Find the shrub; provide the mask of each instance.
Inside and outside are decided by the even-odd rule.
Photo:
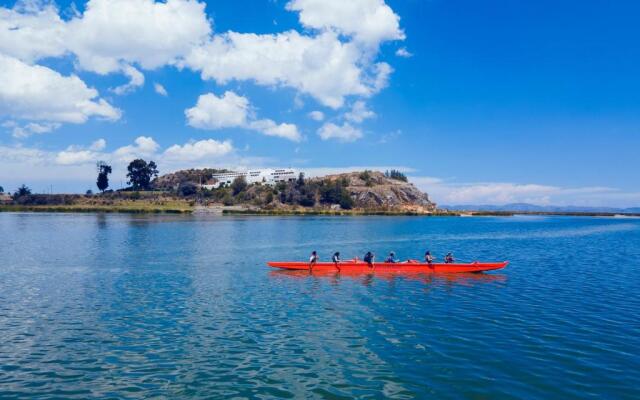
[[[185,197],[194,195],[198,192],[198,187],[192,182],[183,182],[185,183],[181,183],[178,189],[178,194]]]
[[[391,169],[393,170],[387,171],[385,172],[385,176],[388,178],[405,182],[408,182],[408,178],[401,172],[397,170]]]
[[[238,195],[239,193],[245,191],[248,186],[246,179],[242,176],[237,176],[231,184],[231,188],[234,196]]]
[[[352,198],[349,193],[346,189],[342,189],[340,200],[339,204],[342,209],[349,210],[353,208],[355,204],[354,200]]]
[[[370,187],[371,186],[373,185],[371,171],[367,170],[366,170],[359,174],[360,179],[364,181],[366,186]]]
[[[222,200],[223,204],[226,206],[230,206],[234,204],[234,200],[232,196],[227,191],[224,196]]]
[[[319,190],[320,194],[320,202],[327,204],[339,204],[340,202],[343,188],[341,182],[337,181],[329,181],[322,185]]]

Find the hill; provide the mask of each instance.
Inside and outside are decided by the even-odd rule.
[[[438,212],[435,203],[431,202],[427,194],[422,192],[407,180],[405,176],[395,170],[387,174],[371,171],[354,172],[307,179],[302,175],[297,180],[269,185],[261,183],[249,184],[241,179],[226,187],[208,189],[200,185],[213,183],[212,174],[226,170],[202,169],[189,169],[164,175],[153,180],[150,191],[135,191],[130,188],[120,191],[80,195],[48,194],[25,194],[8,198],[1,207],[0,211],[69,211],[140,212],[227,212],[325,214],[347,213],[360,214],[432,214]]]
[[[365,212],[374,211],[400,213],[406,212],[423,214],[436,212],[436,204],[430,201],[429,197],[407,181],[405,176],[398,173],[386,175],[382,172],[372,171],[353,172],[306,179],[299,179],[294,182],[281,182],[275,185],[256,184],[227,187],[209,190],[201,187],[200,183],[210,183],[211,175],[217,170],[184,170],[161,176],[153,182],[154,189],[193,199],[203,206],[219,204],[248,207],[255,211],[280,211],[305,210],[326,211],[357,210]]]

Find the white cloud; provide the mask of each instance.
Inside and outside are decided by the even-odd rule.
[[[67,149],[58,153],[55,160],[57,164],[64,165],[72,165],[85,164],[97,161],[96,153],[88,150],[82,150],[71,148]]]
[[[39,123],[31,122],[26,124],[22,126],[15,121],[10,120],[3,123],[2,127],[12,129],[12,137],[20,139],[25,138],[35,134],[42,134],[51,132],[59,128],[62,125],[59,123]]]
[[[18,1],[13,9],[0,7],[0,53],[12,56],[29,63],[41,58],[62,56],[67,50],[65,43],[65,22],[59,17],[57,8],[52,4],[45,4],[41,7],[31,1]]]
[[[0,54],[0,115],[11,118],[52,122],[84,123],[89,117],[97,117],[112,120],[120,119],[121,112],[102,99],[98,97],[98,93],[95,89],[87,87],[85,83],[75,75],[64,76],[53,70],[43,66],[31,66],[17,59]]]
[[[302,35],[295,31],[289,31],[280,34],[270,35],[243,34],[232,32],[216,36],[206,45],[195,48],[187,58],[184,65],[201,72],[202,79],[212,79],[221,84],[225,84],[233,80],[249,80],[261,85],[291,87],[303,93],[309,94],[325,105],[334,108],[342,106],[346,95],[371,96],[383,87],[391,70],[378,64],[370,65],[363,60],[364,54],[356,44],[341,42],[335,33],[328,32],[314,37]]]
[[[104,154],[100,153],[106,146],[106,141],[103,139],[98,139],[86,148],[82,146],[72,145],[66,149],[57,153],[55,157],[55,163],[59,165],[79,165],[98,162],[97,161],[106,157]]]
[[[324,140],[336,139],[342,142],[352,142],[360,139],[363,135],[361,130],[352,126],[348,123],[344,123],[343,125],[337,125],[333,123],[328,122],[318,129],[317,134]]]
[[[413,54],[408,51],[405,47],[401,47],[403,48],[399,48],[395,53],[396,56],[405,58],[409,58],[413,56]]]
[[[168,0],[162,3],[151,0],[89,0],[86,4],[85,11],[66,22],[61,19],[55,6],[44,2],[22,0],[12,9],[0,8],[0,51],[30,62],[46,57],[59,56],[67,52],[76,54],[79,68],[103,74],[121,71],[130,76],[127,67],[135,63],[146,69],[154,69],[175,62],[189,52],[191,48],[205,41],[211,32],[211,26],[205,14],[205,4],[196,0]]]
[[[51,151],[19,146],[0,146],[0,180],[5,188],[12,188],[24,183],[38,191],[45,187],[49,190],[52,183],[55,191],[83,191],[95,185],[95,169],[89,166],[101,159],[112,165],[114,174],[111,178],[114,187],[118,181],[126,182],[126,168],[129,162],[138,157],[156,161],[162,174],[180,169],[191,168],[241,166],[245,168],[261,165],[266,161],[256,158],[239,158],[230,140],[218,141],[211,139],[189,142],[183,145],[173,145],[162,151],[159,145],[151,137],[138,137],[133,145],[122,147],[113,152],[105,152],[106,141],[100,139],[87,146],[72,145],[61,151]]]
[[[477,182],[465,183],[431,177],[410,176],[410,181],[427,193],[439,204],[454,205],[501,205],[513,203],[527,203],[539,205],[553,205],[566,206],[570,205],[583,206],[600,206],[604,205],[617,206],[632,206],[640,201],[640,193],[625,192],[615,188],[603,187],[581,187],[573,188],[530,183],[526,184],[503,182]]]
[[[154,155],[160,147],[158,143],[151,137],[140,136],[134,140],[134,144],[121,147],[117,149],[114,153],[115,158],[119,160],[128,162],[134,159],[148,157]]]
[[[154,91],[158,94],[165,97],[168,96],[168,92],[166,90],[164,86],[158,83],[154,83]]]
[[[390,132],[381,135],[379,140],[378,141],[379,144],[385,144],[393,141],[402,135],[402,131],[401,130],[398,130]]]
[[[213,157],[220,157],[229,154],[234,150],[231,141],[227,140],[222,142],[211,139],[188,143],[183,145],[173,145],[164,151],[163,158],[170,161],[191,161],[200,160]]]
[[[141,136],[135,139],[134,144],[121,147],[110,153],[102,152],[106,147],[106,142],[103,138],[97,140],[87,147],[74,145],[69,146],[64,150],[56,153],[54,159],[55,164],[62,165],[81,165],[94,163],[101,159],[110,163],[114,163],[122,169],[135,158],[144,158],[153,159],[163,165],[167,164],[186,163],[203,160],[213,161],[217,158],[231,154],[235,150],[230,140],[220,141],[210,139],[189,142],[183,145],[174,144],[161,153],[160,145],[153,138]]]
[[[360,123],[367,119],[375,117],[376,115],[374,112],[368,109],[365,102],[359,100],[354,103],[352,107],[351,111],[345,114],[345,118],[349,121],[357,123]]]
[[[312,111],[308,114],[311,119],[312,119],[319,122],[324,120],[325,116],[323,112],[319,111]]]
[[[192,47],[205,40],[212,31],[204,10],[206,4],[193,0],[168,0],[164,3],[151,0],[90,0],[86,5],[86,12],[67,23],[66,39],[68,48],[77,55],[79,66],[84,69],[104,74],[121,70],[123,64],[135,63],[148,70],[174,63],[189,52]]]
[[[235,93],[227,90],[221,97],[217,97],[214,93],[209,93],[199,96],[196,106],[185,111],[188,125],[201,129],[209,129],[213,130],[218,129],[234,127],[241,127],[246,126],[250,103],[248,99]]]
[[[95,141],[90,145],[89,149],[93,151],[101,151],[105,149],[106,147],[106,140],[101,138]]]
[[[523,201],[541,203],[547,203],[550,194],[557,192],[558,188],[550,186],[531,184],[491,183],[482,183],[458,187],[450,191],[448,195],[448,199],[456,203],[466,203],[475,201],[499,203],[510,203],[519,201]]]
[[[373,66],[374,74],[372,74],[373,80],[369,83],[372,89],[371,93],[376,93],[380,91],[388,86],[389,78],[394,69],[388,64],[384,62],[380,62]]]
[[[129,82],[123,85],[113,88],[112,90],[115,94],[120,95],[126,94],[131,92],[144,85],[145,79],[144,75],[140,71],[133,67],[129,65],[125,65],[123,68],[123,73],[129,78]]]
[[[399,18],[383,0],[293,0],[286,5],[287,10],[300,11],[300,22],[305,26],[321,30],[336,30],[344,35],[353,36],[355,40],[372,47],[378,46],[381,42],[389,40],[401,40],[406,37],[399,26]]]
[[[185,110],[188,125],[196,128],[213,130],[227,128],[242,128],[257,131],[268,136],[273,136],[282,137],[294,141],[301,141],[301,136],[295,125],[286,123],[278,124],[269,119],[255,119],[248,99],[233,92],[228,91],[219,97],[212,93],[208,93],[200,96],[196,105],[192,108]]]
[[[348,2],[331,0],[293,0],[286,5],[288,10],[299,12],[301,25],[318,30],[311,34],[302,34],[294,30],[273,34],[261,34],[229,32],[214,35],[205,11],[205,3],[197,0],[88,0],[83,13],[78,13],[67,21],[60,18],[58,9],[47,2],[24,0],[12,9],[0,7],[0,51],[30,63],[46,57],[56,57],[68,54],[76,56],[76,68],[101,74],[121,73],[129,77],[129,83],[111,89],[117,94],[125,94],[145,84],[142,71],[169,65],[185,66],[200,72],[202,77],[223,84],[233,80],[250,81],[263,86],[293,88],[300,94],[308,94],[327,106],[339,109],[347,96],[369,97],[385,87],[392,69],[387,63],[375,63],[376,47],[382,41],[404,39],[404,34],[399,27],[399,18],[383,0],[352,0]]]
[[[296,142],[300,141],[302,138],[298,130],[296,125],[288,123],[277,124],[273,120],[267,119],[251,121],[247,126],[249,128],[269,136],[281,137]]]
[[[0,162],[5,163],[15,163],[19,165],[24,162],[32,163],[33,162],[45,161],[49,158],[47,152],[34,148],[28,148],[21,146],[9,147],[0,145]],[[8,179],[9,175],[4,175],[10,170],[2,168],[2,164],[0,164],[0,173],[4,173],[0,177]]]

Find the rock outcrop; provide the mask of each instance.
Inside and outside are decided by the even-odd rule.
[[[389,178],[380,172],[367,171],[365,172],[356,172],[333,175],[320,178],[314,178],[314,180],[341,180],[347,184],[347,189],[355,202],[355,207],[366,209],[387,209],[426,212],[432,212],[436,211],[436,204],[429,199],[428,194],[422,192],[411,183]]]

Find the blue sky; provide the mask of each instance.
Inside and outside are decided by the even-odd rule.
[[[417,185],[442,204],[530,202],[540,204],[640,206],[639,150],[640,140],[640,27],[636,22],[640,4],[630,1],[545,1],[355,0],[351,2],[322,0],[265,1],[255,0],[218,1],[170,0],[165,4],[146,0],[92,0],[87,2],[0,1],[0,104],[0,184],[10,191],[23,182],[40,192],[53,185],[55,191],[83,191],[94,186],[94,163],[101,158],[114,164],[114,185],[118,187],[128,160],[137,157],[156,159],[162,172],[188,167],[217,166],[237,167],[290,166],[315,174],[344,169],[397,167],[406,171]]]

